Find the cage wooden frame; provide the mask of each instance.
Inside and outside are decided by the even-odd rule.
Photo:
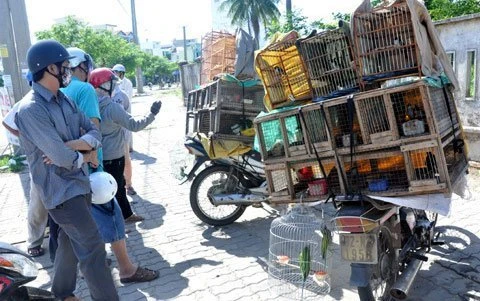
[[[358,66],[360,78],[360,85],[362,89],[366,88],[369,81],[381,81],[400,76],[413,75],[421,76],[421,62],[419,48],[416,39],[410,11],[406,1],[400,1],[387,6],[381,5],[368,12],[356,13],[352,15],[353,23],[353,32],[356,58]]]
[[[301,104],[312,99],[312,89],[305,64],[296,45],[296,39],[287,39],[287,40],[274,43],[268,46],[257,54],[255,62],[257,70],[261,79],[270,102],[273,109],[292,105]]]
[[[330,136],[323,112],[322,103],[315,103],[306,105],[300,108],[304,117],[303,119],[298,108],[296,108],[255,118],[254,123],[255,128],[259,141],[260,150],[264,163],[273,163],[287,161],[293,161],[304,160],[310,158],[315,158],[315,149],[320,156],[328,156],[333,155],[333,150]],[[265,132],[263,124],[278,121],[280,129],[283,150],[282,154],[277,155],[273,155],[267,147],[265,140]],[[292,118],[296,120],[297,127],[295,132],[289,131],[287,124],[288,120]]]
[[[355,110],[355,117],[358,121],[358,129],[355,134],[363,139],[355,145],[355,152],[373,151],[385,148],[399,146],[405,143],[411,143],[423,140],[442,138],[460,128],[458,111],[455,106],[454,98],[448,87],[445,89],[453,121],[453,126],[447,111],[443,88],[437,88],[420,81],[406,85],[363,92],[353,95]],[[401,119],[407,110],[409,104],[415,104],[422,113],[425,132],[407,136],[402,133],[402,126],[405,121]],[[337,135],[333,134],[335,130],[335,123],[330,108],[346,104],[348,97],[344,96],[338,98],[325,101],[324,106],[332,137]],[[384,123],[387,127],[377,131],[371,131],[375,124],[371,118],[382,118]],[[341,146],[332,139],[333,146],[341,155],[351,152],[349,147]],[[375,107],[376,102],[381,104],[382,108]],[[405,101],[406,96],[410,97],[410,101]],[[368,105],[373,109],[369,113]]]
[[[409,191],[416,193],[424,193],[434,191],[440,191],[447,192],[451,185],[444,154],[443,149],[436,140],[430,140],[413,144],[402,145],[401,150],[404,154],[405,161],[407,169],[407,174],[409,181]],[[426,153],[426,157],[422,158],[424,153]],[[419,162],[419,159],[423,160],[425,162]]]
[[[211,105],[226,109],[232,109],[243,110],[249,112],[254,112],[258,113],[266,110],[263,102],[265,94],[262,84],[249,87],[243,87],[239,83],[220,79],[214,82],[216,86],[215,93],[216,93],[215,100]],[[246,96],[254,96],[250,98],[246,98]],[[252,100],[251,104],[249,100]]]
[[[226,120],[231,118],[233,121],[238,120],[239,123],[243,117],[252,121],[252,123],[257,114],[256,112],[242,112],[237,110],[231,109],[227,109],[215,107],[211,107],[210,110],[212,112],[214,121],[211,130],[215,136],[220,139],[232,140],[236,140],[244,142],[250,144],[254,142],[254,137],[233,134],[230,128],[233,123],[227,123]]]
[[[355,58],[353,51],[353,42],[349,31],[341,28],[333,30],[323,31],[310,38],[299,40],[299,45],[300,53],[306,65],[309,76],[314,98],[334,98],[333,94],[342,90],[348,90],[356,88],[360,85],[358,82],[359,78],[354,64]]]
[[[326,199],[329,195],[328,193],[320,196],[307,194],[308,183],[320,179],[325,179],[330,176],[339,182],[330,182],[335,184],[328,188],[338,193],[344,190],[343,183],[340,179],[336,161],[332,156],[320,158],[325,171],[328,175],[322,175],[320,167],[317,160],[312,158],[301,161],[265,164],[265,173],[269,192],[271,197],[270,200],[271,203],[289,203],[312,202]],[[297,178],[296,171],[304,167],[312,167],[314,177],[308,181],[302,181]],[[278,185],[281,187],[276,187]]]
[[[234,73],[236,50],[236,43],[235,36],[229,33],[217,31],[213,31],[206,34],[202,39],[202,61],[200,81],[202,85],[213,80],[215,76],[221,73]]]
[[[331,140],[333,149],[338,150],[350,151],[350,139],[351,139],[347,116],[348,112],[348,103],[350,96],[344,96],[323,102],[323,105],[327,122],[329,127]],[[365,138],[360,126],[360,119],[358,118],[358,114],[355,107],[355,99],[353,99],[353,107],[352,107],[354,116],[353,123],[353,142],[356,149],[363,145]]]

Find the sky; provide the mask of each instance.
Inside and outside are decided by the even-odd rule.
[[[170,43],[174,38],[183,39],[183,26],[185,26],[187,38],[199,38],[212,29],[212,0],[136,0],[136,8],[138,35],[141,41],[148,39],[166,44]],[[55,24],[55,20],[70,15],[74,15],[91,25],[104,24],[110,24],[117,25],[117,30],[131,31],[130,0],[25,0],[31,34],[33,42],[35,32],[48,29]],[[322,18],[328,19],[332,12],[352,12],[363,0],[292,0],[292,7],[301,9],[303,14],[313,20]],[[283,10],[285,0],[281,0],[279,6]]]

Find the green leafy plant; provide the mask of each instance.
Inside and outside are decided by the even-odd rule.
[[[0,171],[5,172],[3,171],[17,172],[22,171],[26,165],[22,162],[25,160],[25,156],[20,156],[2,155],[4,156],[0,156]]]

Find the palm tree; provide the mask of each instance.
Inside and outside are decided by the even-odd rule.
[[[259,45],[260,27],[261,23],[266,27],[267,23],[278,20],[280,13],[277,7],[278,0],[222,0],[220,7],[221,10],[227,11],[227,15],[231,20],[231,24],[241,26],[247,24],[249,33],[253,32],[257,50]]]

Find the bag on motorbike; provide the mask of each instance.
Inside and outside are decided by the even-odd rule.
[[[251,150],[251,147],[246,145],[241,142],[233,140],[226,140],[222,139],[208,138],[205,134],[199,133],[199,137],[204,148],[208,153],[209,159],[215,159],[241,155]]]

